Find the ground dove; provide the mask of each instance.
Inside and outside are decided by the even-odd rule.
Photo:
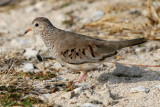
[[[86,78],[88,70],[95,68],[100,65],[103,60],[116,54],[117,52],[115,51],[125,47],[139,44],[145,42],[145,38],[141,38],[123,41],[107,41],[90,37],[83,35],[67,31],[62,30],[55,27],[52,24],[47,18],[43,17],[38,17],[32,21],[31,26],[30,28],[26,30],[25,34],[28,32],[33,30],[35,33],[41,35],[42,38],[46,46],[51,53],[52,56],[61,63],[66,66],[74,70],[83,72],[82,73],[82,74],[78,80],[77,82],[81,82],[82,79]]]

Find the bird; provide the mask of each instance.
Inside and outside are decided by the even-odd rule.
[[[87,77],[87,75],[88,71],[96,68],[102,64],[105,59],[106,59],[113,56],[117,54],[117,50],[119,50],[126,47],[140,44],[145,42],[147,40],[143,37],[129,40],[121,41],[108,41],[96,38],[91,37],[84,35],[68,31],[62,30],[54,26],[47,18],[43,17],[36,17],[32,22],[30,26],[25,32],[25,34],[31,31],[32,31],[36,34],[40,35],[43,41],[47,48],[50,52],[52,56],[53,57],[63,65],[68,67],[72,69],[73,71],[77,71],[81,72],[82,75],[77,79],[76,83],[78,83],[83,82],[81,81]]]

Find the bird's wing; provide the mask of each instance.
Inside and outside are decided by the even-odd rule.
[[[61,41],[58,46],[58,53],[60,57],[59,58],[60,60],[71,64],[75,64],[90,63],[96,62],[110,56],[114,55],[116,52],[115,47],[109,44],[106,44],[106,41],[105,41],[98,39],[93,38],[78,34],[73,33],[71,34],[68,32],[67,32]]]

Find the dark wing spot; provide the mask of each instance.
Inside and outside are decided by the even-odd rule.
[[[72,54],[71,54],[69,56],[72,60]]]
[[[92,57],[95,57],[94,53],[91,52]]]
[[[95,57],[93,49],[90,44],[89,46],[92,57]]]
[[[61,52],[61,56],[62,54],[65,58],[66,57],[64,53],[65,52]]]
[[[74,49],[71,49],[71,52],[74,52],[75,51],[75,47]]]
[[[68,53],[68,48],[64,53],[64,54]]]
[[[68,56],[71,57],[73,55],[71,54]]]
[[[82,52],[83,54],[84,56],[85,54],[85,50],[84,48]]]
[[[62,54],[65,58],[67,53],[68,54],[69,49],[68,51],[68,49],[66,51],[62,52],[61,51],[61,56]]]
[[[65,55],[67,54],[69,50],[67,49],[63,54],[63,56],[67,56]]]
[[[92,49],[91,45],[89,45],[90,51],[93,52],[93,47]]]
[[[76,55],[79,56],[79,54],[80,53],[76,52]]]

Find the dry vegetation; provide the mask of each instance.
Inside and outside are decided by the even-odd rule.
[[[138,2],[140,3],[132,2],[129,1],[117,3],[113,2],[113,4],[107,4],[106,7],[106,11],[104,17],[97,21],[89,23],[84,26],[86,29],[89,28],[96,29],[100,32],[106,32],[106,29],[109,33],[107,36],[108,39],[115,39],[115,35],[118,40],[121,39],[130,39],[138,37],[145,37],[149,39],[160,39],[159,35],[160,23],[160,14],[159,12],[160,8],[158,5],[158,0],[154,1],[148,0],[142,0]]]
[[[39,99],[38,96],[39,95],[43,93],[53,93],[60,90],[60,89],[64,91],[70,91],[74,89],[73,84],[73,82],[68,83],[66,84],[67,83],[52,82],[44,83],[44,89],[38,91],[32,86],[34,86],[33,82],[36,81],[50,80],[55,77],[56,77],[56,74],[55,73],[59,71],[55,70],[52,69],[52,72],[48,72],[47,69],[49,69],[49,67],[45,67],[43,62],[42,66],[43,70],[39,72],[35,73],[36,72],[23,72],[23,70],[19,70],[20,66],[24,65],[23,64],[23,62],[28,62],[29,60],[24,58],[23,54],[22,53],[24,52],[15,52],[13,51],[7,54],[1,54],[0,57],[0,67],[4,69],[2,71],[1,69],[0,78],[0,105],[4,107],[12,106],[14,105],[25,106],[29,106],[37,104],[43,106],[48,106],[48,104]],[[31,79],[27,80],[27,78],[28,77]],[[63,89],[60,88],[64,87],[63,88]],[[60,93],[61,94],[64,92]]]

